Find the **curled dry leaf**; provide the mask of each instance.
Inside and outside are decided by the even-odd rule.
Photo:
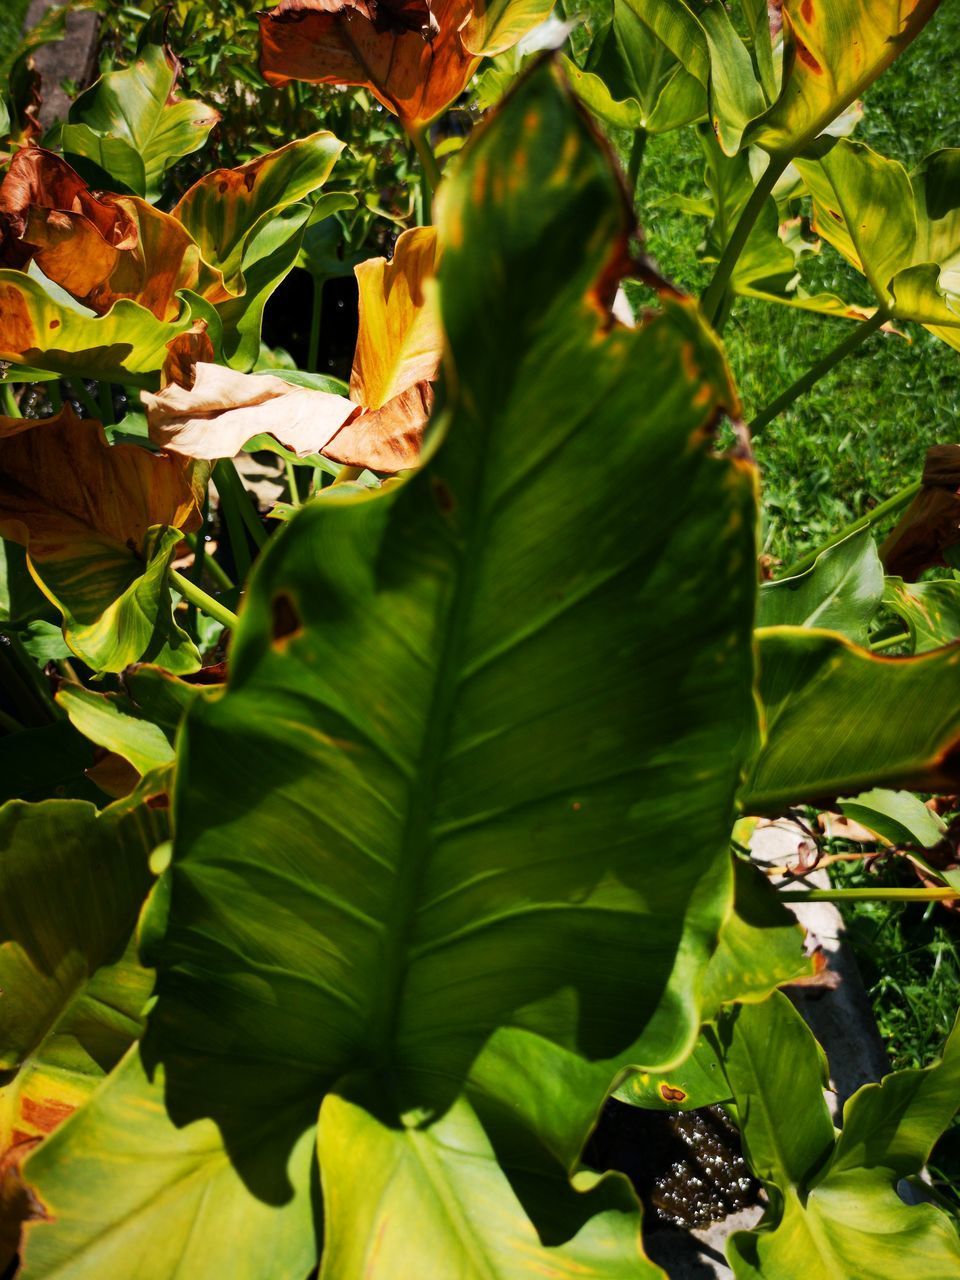
[[[360,291],[359,334],[350,385],[350,399],[323,391],[292,385],[275,376],[245,374],[211,363],[212,347],[201,324],[171,342],[164,370],[166,385],[158,394],[143,393],[151,437],[157,445],[192,458],[214,459],[235,456],[252,437],[266,432],[303,458],[317,452],[345,465],[392,473],[417,465],[423,430],[429,418],[442,352],[442,330],[430,286],[437,264],[437,236],[432,228],[415,228],[400,236],[392,260],[370,259],[356,269]]]
[[[271,433],[283,446],[303,457],[321,451],[357,409],[347,398],[326,392],[294,386],[273,375],[250,375],[201,360],[192,367],[192,382],[188,387],[174,381],[157,394],[142,393],[152,440],[171,451],[190,457],[211,460],[235,456],[254,435]]]
[[[945,564],[944,552],[960,544],[960,444],[947,444],[932,446],[927,452],[920,491],[880,548],[880,557],[888,574],[901,577],[907,581],[915,581],[926,568]]]
[[[260,15],[261,69],[267,82],[280,86],[292,80],[365,86],[411,130],[422,128],[449,106],[465,88],[484,54],[508,49],[551,11],[552,1],[511,7],[501,3],[483,5],[474,0],[339,0],[284,0],[275,8]]]
[[[137,301],[161,321],[173,320],[181,310],[176,290],[213,287],[217,274],[201,262],[199,247],[181,222],[138,198],[92,192],[69,165],[53,153],[31,145],[18,152],[0,187],[0,222],[3,232],[0,257],[4,265],[23,270],[34,259],[44,275],[101,316],[122,298]]]

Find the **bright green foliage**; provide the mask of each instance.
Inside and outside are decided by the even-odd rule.
[[[923,1280],[942,1280],[960,1269],[960,1237],[947,1215],[931,1204],[906,1205],[896,1193],[897,1181],[921,1170],[936,1139],[948,1125],[960,1102],[960,1028],[953,1031],[940,1062],[923,1070],[900,1071],[861,1089],[845,1105],[842,1131],[837,1138],[823,1095],[823,1059],[808,1029],[784,997],[776,995],[763,1005],[739,1007],[720,1030],[726,1069],[751,1167],[768,1185],[772,1201],[758,1229],[733,1235],[726,1250],[737,1279],[834,1280],[839,1276],[869,1275],[876,1280],[899,1280],[905,1273]]]
[[[883,571],[870,530],[862,530],[822,553],[809,571],[792,578],[784,578],[761,585],[757,621],[760,627],[781,626],[815,627],[837,632],[858,643],[866,643],[870,625],[883,599],[884,589]]]
[[[611,1082],[621,1061],[663,1067],[685,1055],[701,1020],[694,992],[728,902],[727,842],[741,753],[750,741],[754,491],[750,467],[713,457],[707,429],[729,390],[719,351],[691,305],[673,304],[644,330],[601,333],[602,315],[591,290],[628,222],[613,171],[549,67],[541,67],[475,139],[444,195],[441,297],[457,384],[444,445],[416,478],[373,495],[351,491],[301,510],[262,557],[235,640],[229,692],[188,714],[175,802],[176,849],[145,926],[160,995],[143,1053],[166,1064],[166,1105],[177,1124],[213,1116],[246,1181],[282,1213],[296,1203],[270,1190],[328,1094],[335,1119],[403,1165],[389,1194],[409,1193],[411,1148],[357,1113],[373,1092],[378,1123],[406,1127],[416,1112],[427,1144],[443,1140],[432,1124],[468,1123],[473,1059],[498,1029],[519,1026],[578,1060],[608,1059],[603,1078]],[[101,1210],[87,1219],[72,1212],[32,1231],[33,1276],[51,1275],[54,1257],[96,1257],[98,1239],[109,1243],[108,1277],[148,1218],[112,1189],[128,1168],[114,1141],[137,1069],[132,1065],[72,1127],[103,1159],[78,1168],[66,1126],[59,1155],[30,1165],[41,1199],[57,1206],[98,1193]],[[207,1172],[181,1184],[179,1167],[152,1162],[141,1177],[179,1203],[178,1213],[211,1212],[218,1193]],[[345,1204],[351,1248],[373,1263],[377,1222],[400,1211],[389,1201]],[[268,1149],[253,1143],[240,1097],[259,1091],[288,1098]],[[247,1231],[219,1235],[218,1265],[230,1271],[250,1247]],[[500,205],[472,198],[506,171],[520,176],[514,194]],[[321,1179],[333,1196],[345,1153],[332,1153],[321,1135]],[[550,1151],[550,1109],[514,1138]],[[588,1234],[549,1246],[558,1266],[595,1247]],[[453,1247],[422,1230],[407,1245],[427,1271],[434,1250]],[[691,584],[667,621],[661,601],[678,574]],[[697,778],[679,808],[666,780]],[[456,1161],[440,1181],[446,1197],[466,1174]],[[425,1208],[436,1193],[422,1170],[415,1177]],[[672,514],[663,528],[644,516],[655,505]],[[170,1275],[169,1262],[155,1257],[147,1276]],[[497,1178],[503,1214],[519,1211]],[[603,1097],[603,1084],[584,1101],[591,1116]],[[566,1142],[573,1161],[587,1127]],[[675,691],[682,672],[684,705],[678,718]]]
[[[955,577],[907,584],[902,578],[890,576],[886,580],[883,603],[902,618],[909,630],[911,652],[923,653],[954,642],[960,637],[960,580]]]
[[[880,303],[896,318],[920,322],[945,341],[960,350],[960,149],[941,150],[929,156],[911,176],[899,162],[885,159],[862,144],[840,139],[825,148],[816,160],[797,161],[813,197],[816,230],[866,276]]]
[[[215,109],[195,100],[171,100],[176,80],[175,70],[162,47],[147,43],[130,68],[105,74],[72,104],[68,122],[61,132],[61,144],[65,154],[91,160],[101,173],[130,192],[155,202],[162,193],[166,169],[176,160],[202,147],[220,115]]]
[[[895,792],[877,788],[850,799],[838,801],[845,816],[864,825],[892,844],[911,844],[933,847],[943,838],[946,826],[942,819],[913,794],[903,791]]]

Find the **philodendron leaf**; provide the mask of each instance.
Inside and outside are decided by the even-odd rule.
[[[617,128],[643,129],[652,134],[668,132],[706,116],[708,109],[706,87],[659,38],[655,29],[646,19],[645,7],[631,4],[629,0],[613,0],[609,19],[595,37],[582,68],[568,59],[563,60],[573,88],[589,108],[603,120]]]
[[[0,1183],[10,1195],[19,1160],[87,1098],[141,1030],[141,1016],[153,979],[128,950],[128,942],[149,883],[148,855],[165,828],[150,810],[117,805],[99,814],[91,803],[51,799],[36,805],[15,801],[0,807],[0,1128]],[[16,1222],[3,1213],[0,1231],[0,1265],[6,1265],[3,1242],[15,1250]]]
[[[932,847],[941,842],[947,826],[940,817],[912,793],[876,788],[849,799],[839,799],[839,805],[844,815],[877,833],[881,839],[891,844],[908,844]]]
[[[895,318],[919,322],[950,345],[960,350],[960,148],[944,149],[929,155],[911,175],[898,161],[883,158],[863,144],[843,139],[818,147],[809,157],[796,162],[814,199],[815,230],[865,275],[879,300]]]
[[[143,1280],[181,1273],[258,1275],[248,1257],[293,1214],[270,1274],[296,1280],[309,1268],[314,1232],[295,1207],[309,1196],[309,1166],[296,1162],[322,1102],[330,1116],[404,1165],[377,1214],[363,1179],[343,1204],[327,1203],[372,1280],[396,1276],[398,1248],[378,1256],[375,1235],[384,1216],[432,1226],[403,1235],[402,1274],[430,1274],[441,1249],[463,1274],[498,1273],[499,1226],[524,1208],[536,1228],[543,1209],[509,1146],[542,1145],[569,1171],[607,1089],[627,1064],[665,1069],[686,1056],[701,1023],[697,989],[730,898],[729,834],[738,775],[755,730],[750,623],[755,595],[755,479],[748,463],[715,457],[709,430],[731,393],[719,349],[692,302],[673,301],[642,329],[609,328],[596,284],[622,252],[631,223],[616,173],[553,67],[541,64],[472,138],[445,187],[440,216],[442,313],[454,376],[445,442],[408,482],[304,506],[273,539],[258,564],[235,638],[227,693],[187,714],[174,804],[176,845],[143,924],[146,952],[162,974],[143,1056],[164,1069],[163,1093],[128,1067],[30,1168],[32,1186],[55,1220],[30,1229],[26,1276],[41,1280],[73,1258],[72,1276],[123,1277],[133,1242],[154,1225],[172,1245],[136,1255]],[[453,1231],[434,1214],[436,1199],[491,1185],[489,1159],[410,1168],[412,1141],[396,1131],[420,1115],[426,1153],[468,1105],[479,1118],[505,1176],[496,1178],[497,1213],[474,1215],[472,1236]],[[478,1103],[478,1070],[492,1039],[526,1031],[593,1084],[583,1093],[507,1075],[493,1121]],[[212,1159],[192,1176],[165,1154],[217,1135],[237,1168],[220,1210],[236,1229],[189,1231],[196,1213],[213,1223],[227,1164]],[[595,1232],[588,1217],[574,1238],[540,1230],[538,1265],[571,1272]],[[344,1152],[326,1147],[321,1110],[321,1183],[333,1198]],[[126,1135],[130,1109],[161,1101],[144,1142]],[[253,1133],[244,1101],[279,1095],[283,1103]],[[261,1221],[246,1223],[235,1206],[245,1186],[260,1199]],[[667,591],[680,574],[691,590]]]
[[[172,618],[167,571],[183,529],[197,528],[200,520],[195,479],[188,463],[168,455],[154,455],[134,445],[109,446],[99,422],[77,419],[68,406],[51,420],[0,419],[0,534],[27,547],[30,571],[46,596],[62,613],[64,636],[73,651],[95,670],[117,671],[141,658],[155,659],[172,671],[188,672],[200,666],[199,653]]]
[[[767,736],[740,799],[745,814],[776,814],[795,804],[849,795],[872,785],[930,790],[952,789],[960,774],[960,685],[960,646],[910,658],[881,658],[829,631],[791,627],[759,629],[760,696]]]
[[[326,130],[296,140],[234,169],[217,169],[205,175],[187,191],[172,211],[198,244],[204,260],[223,275],[225,294],[210,297],[215,302],[244,292],[243,268],[251,240],[278,214],[303,200],[325,183],[345,145]],[[304,221],[311,210],[305,209]]]
[[[666,1073],[632,1072],[615,1092],[615,1097],[622,1102],[649,1110],[673,1112],[701,1108],[730,1100],[731,1092],[718,1054],[710,1039],[701,1034],[686,1061]]]
[[[176,70],[159,45],[147,45],[139,52],[134,63],[125,69],[106,73],[75,100],[70,109],[69,120],[60,133],[63,152],[89,158],[132,192],[153,202],[160,198],[166,171],[172,162],[199,149],[220,117],[219,111],[198,100],[175,99]]]
[[[960,641],[960,579],[952,578],[906,583],[901,577],[886,577],[883,603],[902,618],[909,628],[911,648],[914,653],[924,653]]]
[[[171,322],[160,320],[145,307],[131,300],[117,301],[103,317],[52,294],[40,281],[17,270],[0,270],[0,360],[70,376],[90,377],[140,386],[156,385],[156,374],[162,367],[167,354],[166,345],[193,325],[190,305],[183,305],[179,316]]]
[[[737,1280],[832,1280],[842,1276],[870,1276],[872,1280],[898,1280],[905,1274],[920,1280],[941,1280],[960,1271],[960,1237],[949,1217],[931,1204],[906,1205],[896,1193],[897,1181],[922,1169],[938,1136],[947,1128],[960,1102],[960,1026],[951,1033],[941,1061],[925,1069],[894,1072],[878,1084],[864,1086],[845,1104],[842,1130],[836,1138],[821,1093],[821,1066],[813,1039],[799,1015],[782,996],[774,996],[767,1005],[739,1007],[726,1029],[725,1067],[742,1125],[742,1134],[752,1169],[777,1191],[758,1228],[731,1236],[726,1252]]]
[[[808,571],[795,577],[762,584],[759,596],[757,623],[759,627],[782,626],[814,627],[838,632],[854,642],[866,643],[869,626],[884,599],[884,576],[874,540],[869,529],[863,529],[823,552]]]
[[[746,127],[743,140],[777,155],[795,156],[824,132],[828,125],[856,100],[916,37],[938,9],[942,0],[782,0],[784,44],[782,81],[779,96],[769,109]]]

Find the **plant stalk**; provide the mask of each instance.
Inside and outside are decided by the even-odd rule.
[[[922,487],[922,480],[917,480],[873,509],[866,515],[848,525],[782,571],[780,578],[792,577],[804,572],[812,566],[819,555],[855,533],[879,523],[888,516],[897,512],[909,504]]]
[[[7,416],[19,418],[23,416],[15,397],[12,385],[4,381],[2,384],[4,410]]]
[[[184,535],[185,540],[193,551],[196,557],[201,556],[204,571],[221,589],[232,590],[235,585],[231,578],[217,561],[212,556],[205,553],[201,555],[199,548],[199,539],[197,534],[188,533]]]
[[[880,307],[875,314],[857,326],[852,333],[806,372],[778,397],[758,413],[748,427],[754,437],[773,420],[809,390],[847,356],[855,350],[885,323],[889,315]]]
[[[921,889],[904,888],[787,890],[779,893],[780,900],[791,902],[824,901],[842,902],[849,901],[948,901],[960,898],[960,890],[945,887]]]
[[[910,638],[910,632],[904,632],[883,639],[873,643],[870,646],[873,652],[880,652],[909,642]]]
[[[231,629],[236,627],[238,620],[237,616],[191,581],[177,571],[170,569],[169,574],[169,581],[185,599],[214,620]]]
[[[436,190],[441,180],[441,171],[428,139],[427,130],[411,128],[408,132],[421,163],[421,220],[424,225],[432,223],[432,195]]]
[[[778,180],[789,162],[790,157],[786,155],[771,156],[770,161],[747,203],[721,256],[710,284],[702,296],[701,304],[708,321],[719,331],[718,325],[728,287],[737,263],[751,232]]]
[[[245,579],[252,561],[246,534],[250,534],[259,550],[265,544],[266,536],[249,502],[249,497],[232,459],[222,459],[215,464],[213,475],[221,501],[221,510],[226,523],[236,569],[241,580]]]
[[[635,201],[638,182],[643,163],[648,137],[647,129],[639,128],[635,132],[628,161],[627,178],[631,202]]]
[[[296,469],[293,463],[288,459],[285,464],[287,480],[291,504],[296,507],[300,507],[302,503],[298,485]]]

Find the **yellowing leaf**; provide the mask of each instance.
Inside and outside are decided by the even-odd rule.
[[[419,382],[435,380],[442,355],[442,332],[436,300],[426,286],[434,277],[437,260],[437,235],[432,227],[419,227],[404,232],[397,241],[392,261],[373,257],[354,267],[359,289],[359,331],[350,382],[350,398],[367,409],[378,409]]]
[[[71,648],[94,669],[117,670],[143,656],[158,657],[174,671],[199,667],[199,655],[172,621],[165,583],[166,569],[182,530],[198,527],[200,519],[193,469],[180,458],[154,454],[134,445],[109,446],[99,423],[78,419],[68,406],[51,420],[0,419],[0,535],[27,547],[29,568],[42,590],[64,615],[64,635]]]

